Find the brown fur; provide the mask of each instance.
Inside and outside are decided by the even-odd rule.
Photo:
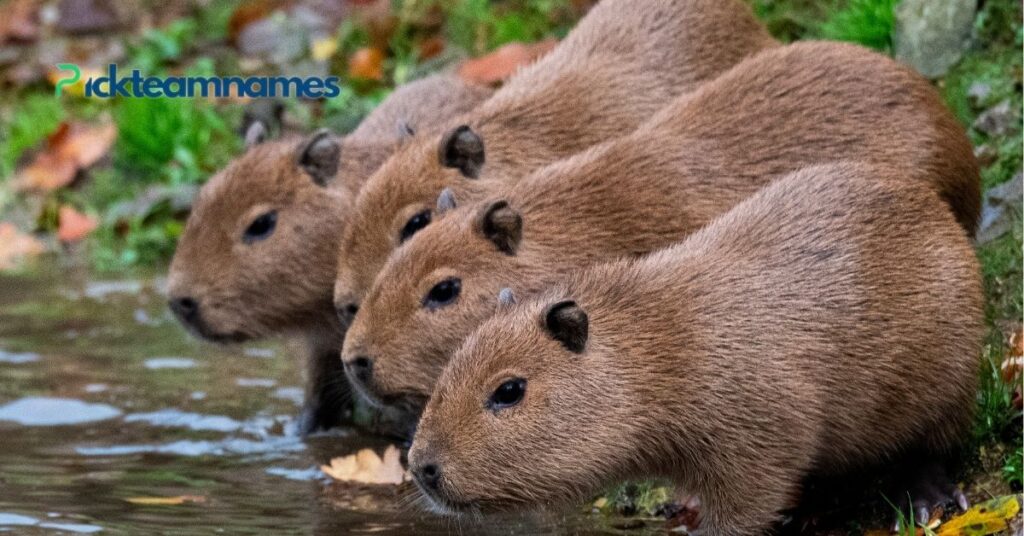
[[[419,425],[409,457],[413,472],[432,462],[440,467],[440,492],[433,496],[438,507],[459,509],[537,507],[553,501],[582,500],[613,480],[662,475],[700,496],[703,512],[702,533],[717,534],[760,534],[798,494],[802,476],[849,470],[917,448],[934,457],[944,456],[964,438],[972,419],[982,328],[982,298],[978,266],[970,244],[948,209],[931,190],[893,169],[840,165],[809,168],[777,181],[680,244],[639,260],[624,260],[587,269],[531,301],[498,312],[467,339],[442,376]],[[560,300],[574,300],[590,320],[582,353],[569,352],[546,329],[545,308]],[[518,405],[492,412],[484,405],[496,387],[512,377],[526,379],[525,395]]]
[[[310,394],[315,398],[325,385],[345,384],[336,360],[342,334],[331,302],[338,237],[350,212],[353,199],[363,182],[399,144],[399,122],[428,132],[439,123],[473,108],[491,93],[487,89],[472,87],[446,76],[434,76],[402,86],[372,112],[353,134],[337,140],[340,150],[337,174],[326,187],[316,184],[295,160],[305,141],[297,140],[271,141],[254,146],[207,182],[200,191],[169,271],[169,296],[173,299],[190,296],[200,304],[199,323],[190,327],[202,337],[218,341],[238,341],[294,332],[310,339]],[[249,245],[239,240],[244,230],[255,218],[271,209],[278,210],[278,227],[271,237]]]
[[[335,291],[335,304],[341,310],[360,301],[391,251],[399,244],[400,232],[412,216],[431,208],[440,190],[453,186],[459,198],[467,199],[490,182],[515,181],[530,171],[631,130],[679,94],[689,91],[755,52],[777,44],[754,17],[749,7],[736,0],[606,0],[596,5],[556,49],[512,78],[491,100],[469,114],[451,122],[449,128],[467,124],[483,139],[486,156],[479,179],[468,179],[458,170],[442,166],[438,157],[441,137],[423,138],[402,148],[373,176],[359,196],[355,214],[339,249],[339,269]]]
[[[660,112],[636,132],[545,168],[480,205],[457,207],[397,250],[379,276],[349,330],[342,355],[346,363],[362,355],[373,360],[372,376],[363,392],[381,400],[407,396],[422,404],[455,347],[493,310],[491,298],[504,286],[525,297],[568,270],[616,257],[642,254],[676,242],[778,177],[808,165],[852,158],[904,170],[899,178],[928,183],[953,205],[955,214],[972,235],[979,204],[979,176],[968,139],[927,81],[886,57],[852,45],[807,42],[767,51],[745,62]],[[522,238],[511,256],[483,235],[483,208],[501,199],[522,216]],[[449,277],[461,278],[462,293],[456,302],[444,308],[427,309],[421,300],[434,285]]]

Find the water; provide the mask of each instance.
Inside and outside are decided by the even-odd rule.
[[[292,357],[299,349],[263,342],[242,348],[219,347],[190,339],[164,310],[160,277],[93,280],[86,274],[52,269],[33,275],[0,275],[0,534],[388,534],[644,534],[658,531],[655,523],[638,530],[622,531],[617,521],[586,513],[492,517],[473,522],[439,519],[408,505],[412,487],[351,485],[330,480],[317,468],[332,458],[372,447],[381,454],[388,442],[346,429],[304,442],[294,435],[294,418],[301,402],[301,381]],[[155,500],[173,504],[140,504]]]

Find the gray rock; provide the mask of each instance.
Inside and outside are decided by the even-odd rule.
[[[61,0],[59,9],[60,16],[56,27],[63,32],[76,35],[108,32],[124,27],[124,22],[120,17],[116,4],[110,0]]]
[[[1018,126],[1019,120],[1009,100],[1006,100],[987,110],[977,117],[972,126],[977,130],[991,136],[1004,136],[1009,134],[1015,130]]]
[[[896,8],[896,24],[894,40],[896,58],[912,66],[928,78],[937,78],[943,76],[960,58],[969,41],[975,17],[977,0],[902,0]]]
[[[989,83],[978,81],[974,81],[967,90],[967,95],[974,106],[981,106],[987,101],[989,96],[991,93],[991,86]]]
[[[984,244],[998,238],[1010,230],[1012,226],[1022,224],[1016,217],[1020,213],[1024,191],[1024,182],[1022,182],[1022,173],[1018,172],[1011,180],[992,188],[986,193],[979,227],[976,238],[978,244]]]

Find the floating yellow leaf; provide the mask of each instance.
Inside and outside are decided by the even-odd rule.
[[[372,449],[363,449],[352,455],[332,459],[330,465],[321,465],[321,470],[326,474],[339,481],[354,482],[366,484],[389,484],[398,485],[409,479],[401,465],[399,449],[392,445],[385,450],[383,457],[378,456]]]
[[[188,503],[203,503],[207,499],[203,496],[185,495],[180,496],[168,497],[134,497],[123,499],[127,502],[138,505],[145,505],[149,506],[156,505],[180,505]]]
[[[1007,530],[1009,521],[1020,511],[1020,506],[1015,496],[1005,496],[993,499],[973,507],[963,514],[952,519],[942,525],[937,532],[938,536],[985,536]]]

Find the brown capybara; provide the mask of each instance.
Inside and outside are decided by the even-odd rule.
[[[491,90],[467,85],[452,77],[437,75],[401,86],[376,108],[353,133],[341,139],[322,131],[306,139],[261,142],[266,128],[257,122],[247,130],[247,151],[208,181],[198,196],[170,268],[168,288],[170,306],[183,323],[202,338],[220,342],[237,342],[279,334],[297,334],[309,340],[307,399],[300,428],[305,432],[337,424],[346,410],[349,396],[338,355],[342,334],[331,302],[338,237],[350,212],[353,199],[364,180],[416,128],[425,133],[443,121],[467,111],[487,98]]]
[[[348,332],[342,356],[353,384],[374,403],[403,401],[403,412],[424,402],[452,351],[492,310],[489,298],[506,286],[525,297],[568,270],[616,257],[642,254],[675,243],[774,179],[808,165],[854,159],[905,170],[898,178],[931,184],[951,206],[959,222],[972,234],[979,207],[979,174],[967,136],[926,80],[887,57],[850,44],[805,42],[765,51],[667,107],[633,133],[537,171],[514,186],[489,195],[487,202],[454,208],[396,252],[379,275]],[[453,197],[445,193],[439,204],[451,206]]]
[[[702,507],[701,533],[718,535],[760,534],[798,500],[803,476],[840,473],[914,452],[916,478],[905,482],[915,500],[926,497],[942,502],[963,496],[946,477],[944,466],[971,426],[983,325],[980,273],[970,242],[944,202],[928,186],[903,176],[903,169],[841,164],[807,168],[772,183],[681,243],[645,257],[590,266],[521,304],[504,306],[491,300],[496,313],[467,338],[443,373],[419,423],[409,457],[411,471],[430,504],[440,511],[515,509],[583,499],[615,480],[664,476],[699,497]]]
[[[452,187],[465,200],[490,183],[518,180],[535,169],[632,130],[676,96],[692,90],[756,51],[777,45],[753,15],[749,7],[738,0],[604,0],[595,6],[554,50],[518,73],[486,103],[452,122],[444,134],[419,138],[400,149],[377,171],[359,195],[351,224],[345,231],[338,252],[338,275],[335,285],[335,303],[340,313],[353,315],[376,274],[395,247],[430,222],[432,205],[443,187]]]

